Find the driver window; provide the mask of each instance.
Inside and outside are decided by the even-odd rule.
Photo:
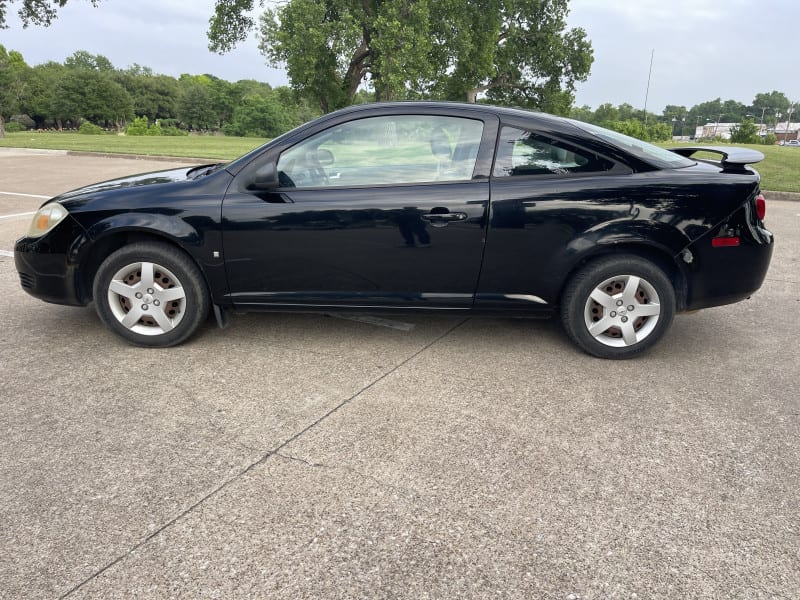
[[[445,181],[464,181],[472,178],[483,130],[483,122],[472,119],[418,115],[399,115],[367,118],[346,123],[327,130],[301,142],[283,153],[277,164],[280,187],[341,187],[406,184]]]

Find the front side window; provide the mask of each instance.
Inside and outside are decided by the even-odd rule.
[[[558,140],[517,128],[503,127],[493,173],[495,177],[527,175],[549,175],[562,176],[581,173],[594,173],[610,171],[614,166],[613,162],[588,150],[575,148]]]
[[[483,122],[471,119],[424,115],[399,115],[367,118],[349,122],[321,132],[295,145],[280,156],[277,167],[280,187],[342,187],[407,184],[443,181],[459,181],[472,179],[483,130]]]

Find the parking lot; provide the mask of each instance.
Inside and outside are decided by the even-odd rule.
[[[22,292],[13,263],[12,247],[45,197],[97,180],[172,166],[170,162],[4,151],[0,161],[0,598],[322,597],[327,598],[800,598],[800,202],[768,201],[767,224],[778,238],[772,268],[762,289],[749,301],[678,317],[666,338],[646,356],[627,362],[600,361],[578,352],[556,322],[438,316],[402,317],[371,323],[320,315],[257,314],[234,316],[224,332],[210,321],[195,339],[175,349],[157,350],[128,347],[102,326],[93,309],[48,305]]]

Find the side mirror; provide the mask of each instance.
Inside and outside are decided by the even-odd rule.
[[[247,185],[248,189],[263,190],[268,190],[276,188],[279,186],[279,180],[275,162],[269,162],[258,169],[255,173],[252,181]]]

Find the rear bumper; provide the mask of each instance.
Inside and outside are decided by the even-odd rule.
[[[686,310],[694,310],[734,303],[748,298],[760,288],[767,274],[774,247],[774,239],[770,231],[760,228],[758,239],[743,239],[741,246],[713,248],[708,237],[702,238],[689,248],[694,258],[688,277],[688,293]]]

